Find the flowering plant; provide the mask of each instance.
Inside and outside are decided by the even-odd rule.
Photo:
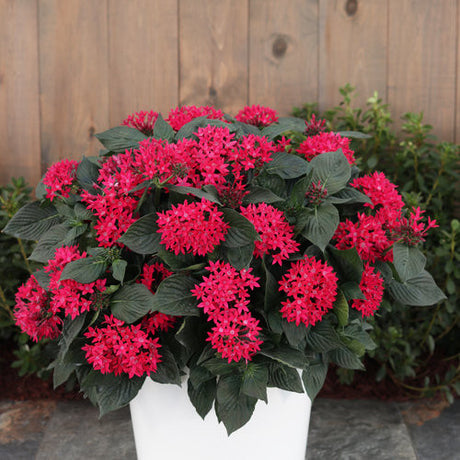
[[[323,121],[279,118],[275,111],[264,106],[245,107],[233,118],[212,107],[183,107],[172,110],[166,120],[156,112],[139,112],[128,117],[122,125],[97,135],[104,147],[99,157],[60,161],[49,168],[36,190],[37,200],[21,208],[3,231],[16,237],[38,241],[30,258],[44,264],[17,292],[15,314],[17,324],[36,341],[53,340],[58,345],[53,367],[55,386],[75,378],[83,392],[104,413],[125,405],[136,395],[147,376],[160,383],[180,384],[186,374],[189,398],[202,418],[214,407],[229,434],[248,422],[258,399],[267,401],[267,386],[303,393],[313,399],[323,385],[329,362],[350,369],[362,369],[361,357],[375,346],[368,333],[372,317],[387,294],[406,306],[432,305],[444,297],[425,268],[425,257],[417,247],[434,223],[429,217],[425,223],[421,209],[406,210],[396,187],[381,173],[360,176],[349,138],[364,136],[355,132],[325,132]],[[291,131],[302,141],[294,145],[281,134]]]

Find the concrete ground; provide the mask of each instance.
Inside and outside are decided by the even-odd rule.
[[[398,404],[378,401],[317,399],[313,406],[309,432],[307,460],[460,460],[460,399],[440,413],[440,406],[429,402]],[[0,401],[0,460],[136,460],[135,448],[128,407],[99,419],[96,409],[85,401],[44,401],[22,402]],[[252,456],[250,460],[260,460]]]

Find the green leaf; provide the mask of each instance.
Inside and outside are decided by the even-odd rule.
[[[305,367],[307,363],[306,356],[301,351],[292,348],[286,345],[281,345],[276,348],[270,349],[262,349],[259,353],[263,355],[271,358],[283,364],[296,369],[300,369]]]
[[[189,382],[196,388],[197,388],[204,383],[212,379],[215,377],[206,367],[199,365],[191,366],[190,367]]]
[[[161,360],[157,367],[156,372],[150,374],[150,378],[156,382],[164,384],[173,384],[181,386],[181,381],[180,372],[174,356],[170,350],[166,347],[162,346],[160,350]]]
[[[361,361],[355,353],[347,348],[339,348],[329,352],[329,356],[331,361],[344,368],[349,369],[361,370],[365,370],[365,369]]]
[[[197,188],[185,186],[177,186],[168,184],[167,186],[168,190],[181,194],[185,195],[190,194],[199,198],[203,198],[209,201],[222,205],[219,199],[217,191],[211,192],[213,191],[205,191]]]
[[[325,186],[329,195],[333,195],[343,189],[347,184],[351,176],[351,168],[346,157],[340,148],[337,152],[328,152],[320,154],[312,159],[309,164],[312,171],[312,182],[316,183],[319,181]]]
[[[66,224],[61,224],[52,227],[42,235],[29,258],[31,260],[39,262],[46,263],[54,257],[55,250],[65,245],[66,238],[70,227]],[[70,241],[68,245],[73,244]]]
[[[324,251],[329,242],[332,238],[336,230],[340,220],[338,210],[334,205],[327,203],[323,203],[313,209],[305,208],[302,215],[302,222],[306,222],[301,234],[314,244]]]
[[[303,370],[302,375],[302,380],[309,398],[313,401],[323,386],[327,375],[328,367],[328,363],[321,361],[319,362],[312,363]]]
[[[217,387],[216,398],[216,412],[219,420],[223,422],[226,428],[228,435],[240,428],[248,422],[252,415],[257,401],[257,399],[241,392],[241,380],[240,376],[234,374],[220,377]]]
[[[361,344],[368,350],[372,350],[376,349],[377,345],[372,339],[370,335],[366,332],[360,324],[350,324],[342,331],[345,336],[357,341]]]
[[[222,209],[224,221],[228,223],[230,227],[225,237],[225,240],[222,245],[229,248],[238,248],[242,246],[248,245],[256,240],[260,240],[260,236],[255,229],[253,224],[249,220],[233,209],[229,208]]]
[[[174,129],[165,121],[161,114],[159,114],[157,119],[154,125],[153,132],[153,136],[157,139],[163,139],[170,142],[174,139],[175,133]]]
[[[301,157],[283,152],[277,152],[272,157],[272,161],[266,164],[263,169],[265,171],[269,174],[275,174],[279,176],[283,179],[294,179],[303,175],[306,174],[309,169],[309,163]]]
[[[232,266],[238,270],[240,270],[249,266],[252,260],[255,246],[254,242],[249,243],[249,244],[237,247],[231,247],[225,248],[225,254],[229,262]]]
[[[433,305],[446,298],[446,297],[436,284],[432,277],[427,271],[423,270],[422,272],[403,283],[393,280],[387,285],[387,289],[394,299],[406,305],[415,306],[428,306]]]
[[[240,122],[236,120],[233,120],[232,123],[236,129],[235,133],[237,137],[240,137],[245,136],[249,134],[254,134],[252,135],[261,136],[261,132],[258,127],[248,124]]]
[[[311,176],[310,174],[304,177],[303,177],[295,183],[289,195],[287,202],[287,206],[294,207],[299,207],[297,206],[303,207],[305,200],[307,191],[311,182]]]
[[[91,161],[87,158],[83,157],[82,161],[80,162],[76,172],[76,178],[80,185],[83,189],[94,193],[94,186],[97,182],[99,174],[99,169],[98,165]]]
[[[135,377],[129,378],[127,374],[122,374],[118,377],[113,374],[102,374],[96,370],[91,370],[82,381],[80,385],[83,392],[87,394],[91,394],[91,399],[96,403],[99,408],[101,417],[107,413],[125,406],[136,396],[143,384],[145,377]]]
[[[262,134],[269,140],[273,140],[273,139],[287,131],[303,132],[306,126],[305,124],[305,120],[299,118],[291,117],[280,117],[277,123],[274,123],[262,129]]]
[[[164,247],[160,247],[160,249],[157,254],[160,259],[173,271],[178,271],[186,269],[191,266],[195,263],[195,257],[191,254],[174,254],[173,252],[167,251]]]
[[[353,138],[360,139],[368,139],[372,137],[371,135],[356,131],[339,131],[336,133],[340,135],[343,137]]]
[[[283,319],[281,323],[282,325],[282,329],[290,345],[295,348],[300,350],[305,348],[305,342],[307,333],[307,329],[303,323],[298,326],[293,322],[289,322]]]
[[[140,142],[148,137],[136,129],[125,126],[119,126],[97,134],[95,136],[109,151],[117,153],[124,153],[128,149],[138,148]]]
[[[203,332],[203,325],[200,317],[185,317],[182,321],[182,323],[175,335],[176,340],[188,350],[186,351],[191,354],[200,352],[202,347]]]
[[[110,303],[112,312],[115,317],[129,324],[136,321],[148,313],[153,309],[153,301],[154,295],[149,291],[147,287],[139,283],[140,284],[126,285],[119,289],[113,296]]]
[[[328,200],[330,203],[339,204],[366,203],[372,203],[369,197],[355,189],[351,187],[345,187],[334,195],[329,197]]]
[[[267,393],[266,391],[268,379],[268,369],[266,365],[251,363],[249,363],[243,374],[241,388],[241,392],[247,395],[267,402]]]
[[[51,279],[50,274],[44,271],[44,269],[34,271],[33,275],[39,284],[44,290],[48,290],[49,289],[50,279]]]
[[[332,326],[327,320],[323,319],[322,321],[318,323],[309,330],[307,336],[307,343],[313,351],[324,352],[340,347],[341,343],[340,339],[335,330]]]
[[[72,279],[80,283],[87,284],[95,281],[103,275],[107,268],[107,262],[96,257],[88,257],[69,262],[64,268],[61,275],[61,280]]]
[[[128,264],[126,260],[118,259],[113,261],[112,266],[112,273],[114,278],[122,284],[123,284],[126,268]]]
[[[269,365],[269,386],[274,386],[280,388],[284,390],[289,391],[300,393],[304,393],[302,382],[298,370],[278,363],[274,363]]]
[[[354,249],[340,250],[332,247],[328,247],[327,252],[327,258],[338,274],[348,280],[359,284],[361,282],[363,270],[364,270],[363,263],[355,247]]]
[[[270,190],[266,188],[255,186],[251,186],[249,189],[249,193],[243,199],[243,204],[245,205],[253,203],[261,203],[259,202],[270,203],[283,201],[285,200],[274,193]]]
[[[424,268],[426,263],[426,257],[416,247],[412,247],[399,243],[395,243],[393,246],[393,256],[394,258],[393,263],[400,278],[403,283],[412,278],[420,274]]]
[[[216,380],[215,378],[202,383],[195,387],[189,380],[187,389],[190,400],[198,413],[203,420],[212,408],[214,401],[216,397],[216,389],[217,387]]]
[[[160,240],[161,236],[157,232],[158,228],[156,223],[157,219],[156,213],[150,213],[140,218],[132,224],[124,234],[120,237],[118,241],[124,244],[133,251],[139,254],[155,254],[161,249]]]
[[[193,136],[197,132],[199,127],[205,127],[209,125],[228,128],[232,133],[236,128],[229,124],[219,120],[211,119],[207,118],[207,116],[202,116],[193,119],[188,123],[181,127],[181,128],[176,134],[175,139],[180,140],[184,138],[189,138]]]
[[[339,290],[337,294],[337,297],[334,303],[333,308],[334,312],[337,317],[339,326],[344,326],[348,323],[349,315],[349,307],[346,299],[343,293]]]
[[[202,365],[207,369],[213,374],[217,376],[227,375],[232,373],[239,367],[238,363],[234,362],[227,363],[228,361],[218,357],[217,357],[206,360]],[[215,352],[213,350],[213,355]]]
[[[3,232],[14,237],[29,240],[38,240],[42,235],[59,222],[58,214],[54,206],[42,207],[39,202],[31,202],[22,207],[12,218],[3,230]]]
[[[175,316],[199,316],[199,311],[197,307],[198,299],[192,295],[191,290],[195,288],[196,281],[187,275],[177,274],[169,277],[161,282],[154,296],[152,310]]]
[[[341,289],[347,300],[361,299],[365,299],[365,297],[358,283],[351,281],[344,283],[340,285]]]

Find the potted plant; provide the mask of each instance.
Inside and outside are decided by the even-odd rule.
[[[324,383],[329,363],[352,369],[362,369],[361,356],[375,346],[368,333],[372,326],[368,320],[379,308],[385,294],[408,306],[434,304],[444,296],[424,268],[426,259],[417,247],[436,224],[419,209],[407,210],[395,186],[380,172],[361,176],[349,138],[364,136],[357,132],[325,133],[323,121],[280,117],[269,107],[251,106],[231,117],[212,107],[183,107],[172,110],[166,120],[155,111],[134,113],[120,126],[96,135],[105,148],[98,157],[60,161],[49,168],[36,190],[37,200],[21,208],[3,231],[16,237],[37,242],[30,259],[45,264],[17,292],[15,314],[17,324],[36,341],[53,340],[58,345],[53,367],[55,387],[72,380],[103,414],[131,403],[138,457],[178,458],[184,452],[191,458],[218,458],[242,457],[235,444],[250,458],[274,458],[296,443],[291,437],[296,430],[301,437],[287,458],[304,458],[310,404]],[[200,423],[197,429],[186,425],[187,416]],[[281,136],[289,131],[295,143]],[[175,438],[163,438],[166,431]]]

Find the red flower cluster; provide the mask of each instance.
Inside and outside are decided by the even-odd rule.
[[[156,337],[152,337],[152,328],[147,331],[142,329],[142,324],[136,325],[127,325],[113,316],[105,315],[104,327],[89,327],[88,332],[84,334],[86,338],[91,339],[91,343],[86,344],[82,349],[86,354],[86,358],[93,368],[104,374],[111,373],[118,375],[126,373],[130,378],[156,372],[158,363],[162,360],[158,350],[160,346]]]
[[[46,187],[46,198],[52,200],[57,197],[69,198],[72,186],[75,182],[77,169],[79,165],[79,162],[74,160],[62,160],[51,165],[47,171],[43,179],[43,183]]]
[[[257,105],[253,105],[251,106],[247,106],[240,110],[235,117],[236,120],[244,123],[254,125],[260,127],[267,126],[278,121],[278,116],[276,111],[268,107]]]
[[[372,316],[378,309],[382,301],[384,289],[384,282],[379,272],[374,269],[369,263],[366,263],[360,284],[360,288],[366,299],[354,299],[351,306],[361,312],[363,317]]]
[[[282,315],[289,322],[295,322],[297,326],[302,322],[307,326],[316,324],[333,306],[337,292],[337,277],[330,266],[325,261],[324,263],[312,257],[306,257],[292,264],[290,268],[280,281],[280,291],[284,291],[289,298],[285,301],[281,302],[282,306],[281,311]]]
[[[229,264],[220,261],[216,262],[210,262],[207,268],[211,273],[209,277],[203,277],[203,281],[192,290],[192,294],[200,300],[198,307],[203,309],[215,325],[212,329],[207,340],[211,342],[212,346],[229,362],[243,360],[248,361],[259,350],[262,343],[258,336],[260,330],[259,321],[253,318],[249,311],[249,294],[248,289],[259,287],[258,278],[253,276],[250,269],[244,269],[239,272]]]
[[[171,110],[167,119],[172,128],[177,131],[183,126],[191,121],[196,118],[204,116],[209,119],[224,120],[224,114],[222,111],[209,106],[203,106],[199,107],[193,106],[182,106]]]
[[[189,203],[186,201],[176,206],[172,206],[172,209],[161,213],[157,213],[158,217],[157,224],[159,228],[157,232],[161,234],[161,243],[165,245],[167,249],[173,251],[175,254],[191,252],[195,255],[205,255],[213,251],[220,242],[224,240],[229,226],[222,218],[222,212],[220,212],[215,204],[204,199],[200,202],[195,202]]]
[[[76,246],[62,247],[55,251],[55,255],[44,268],[45,272],[49,274],[50,280],[48,291],[44,290],[38,283],[33,274],[24,285],[20,287],[16,295],[16,303],[15,312],[16,324],[36,341],[45,338],[55,338],[59,335],[62,321],[58,314],[62,312],[73,319],[84,312],[101,307],[104,301],[102,294],[105,290],[105,280],[98,280],[92,283],[84,284],[71,280],[60,280],[63,268],[70,262],[85,257],[85,253],[80,254]]]
[[[294,239],[293,227],[289,225],[282,211],[278,210],[272,206],[265,203],[252,204],[245,208],[241,207],[241,214],[249,220],[253,224],[262,241],[255,241],[255,245],[254,256],[261,258],[266,254],[270,254],[273,258],[273,264],[277,263],[281,265],[283,260],[289,259],[289,254],[297,252],[299,245]]]
[[[140,111],[134,113],[130,115],[124,120],[123,119],[122,125],[134,128],[140,131],[147,136],[151,136],[153,133],[154,125],[158,117],[158,113],[153,111]]]
[[[426,224],[422,222],[424,211],[418,207],[413,209],[413,212],[409,214],[409,218],[401,217],[390,227],[390,232],[392,240],[396,242],[402,242],[406,244],[414,246],[421,242],[425,241],[426,234],[430,228],[438,227],[435,220],[428,217],[428,223]]]
[[[350,165],[355,164],[354,152],[349,147],[349,139],[345,137],[340,136],[340,134],[331,132],[324,132],[308,138],[300,144],[297,153],[304,156],[309,161],[321,153],[332,152],[342,149],[342,151],[346,157]]]
[[[314,206],[317,206],[322,203],[327,196],[327,191],[326,187],[322,184],[319,179],[317,183],[311,182],[305,196],[309,203]]]
[[[323,119],[318,119],[317,121],[315,114],[312,114],[311,119],[308,123],[308,121],[305,122],[306,128],[305,126],[304,134],[308,137],[313,136],[325,131],[326,127],[325,125],[326,121]]]

